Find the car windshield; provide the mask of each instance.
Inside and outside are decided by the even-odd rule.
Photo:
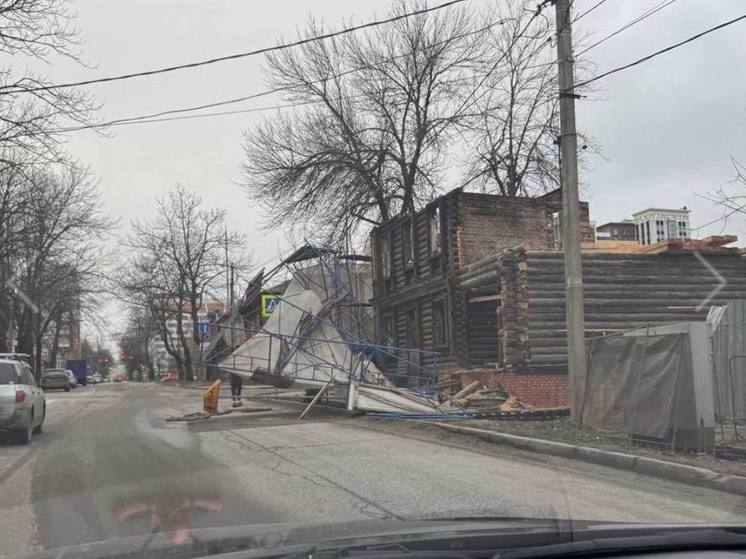
[[[367,551],[417,554],[407,540],[433,539],[428,551],[466,551],[459,538],[478,524],[536,546],[544,529],[573,542],[590,527],[714,527],[733,524],[746,532],[746,7],[732,0],[289,0],[277,1],[205,0],[0,0],[0,558],[47,553],[51,556],[180,555],[277,546],[276,556],[329,551],[312,547],[333,538],[339,554],[358,554],[337,541],[341,535],[376,538]]]
[[[14,384],[16,381],[16,372],[14,364],[4,363],[0,362],[0,384]]]

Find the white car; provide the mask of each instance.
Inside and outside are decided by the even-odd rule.
[[[24,362],[8,359],[0,359],[0,430],[10,432],[21,444],[27,444],[31,441],[33,433],[40,433],[45,419],[46,407],[44,391],[37,385],[30,366]]]
[[[79,384],[77,378],[71,370],[67,369],[63,370],[67,376],[70,380],[71,384],[71,386],[73,389],[77,388]]]

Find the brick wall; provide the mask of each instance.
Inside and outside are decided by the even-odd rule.
[[[453,373],[453,377],[459,379],[463,387],[475,380],[480,380],[484,385],[492,387],[500,385],[511,395],[526,403],[539,408],[569,408],[569,393],[567,376],[562,374],[519,374],[491,369],[469,369]]]
[[[553,223],[553,213],[561,210],[561,199],[557,194],[539,198],[508,198],[499,196],[470,193],[464,193],[459,235],[460,265],[466,265],[509,248],[521,245],[527,249],[542,250],[555,250],[555,235]],[[590,242],[596,239],[589,222],[589,211],[587,203],[581,202],[580,212],[582,241]]]

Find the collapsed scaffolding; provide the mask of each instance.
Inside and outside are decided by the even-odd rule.
[[[254,381],[283,388],[295,385],[319,389],[318,396],[325,392],[327,397],[344,399],[347,408],[388,413],[445,413],[443,397],[434,387],[437,375],[437,352],[373,342],[381,338],[376,328],[370,301],[373,295],[371,262],[368,256],[339,253],[333,250],[306,245],[296,251],[267,273],[261,272],[252,280],[240,302],[227,320],[218,324],[219,331],[206,353],[205,364]],[[283,293],[275,295],[277,304],[265,323],[249,332],[245,325],[235,326],[242,308],[261,295],[267,286],[282,279],[289,280]]]

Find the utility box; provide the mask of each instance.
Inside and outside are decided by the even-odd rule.
[[[684,322],[641,328],[618,335],[599,338],[592,341],[590,362],[582,400],[581,417],[584,424],[601,429],[626,432],[636,439],[683,449],[702,451],[711,450],[715,443],[715,406],[710,346],[712,335],[711,324],[704,322]]]

